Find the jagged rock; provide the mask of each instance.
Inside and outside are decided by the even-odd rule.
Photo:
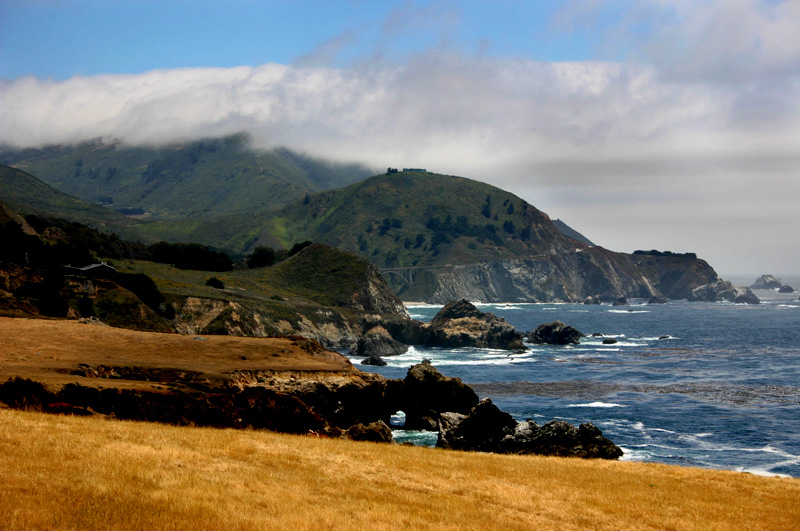
[[[782,285],[781,279],[769,274],[765,274],[760,276],[750,287],[750,289],[763,290],[774,289],[779,289]]]
[[[444,376],[434,367],[429,363],[422,363],[410,367],[403,383],[402,404],[400,408],[406,413],[405,428],[410,430],[423,429],[434,431],[438,428],[438,419],[440,414],[444,412],[468,413],[474,405],[478,403],[478,397],[472,389],[462,382],[460,378],[453,378]]]
[[[437,447],[468,451],[474,451],[497,452],[504,437],[512,433],[517,423],[510,414],[502,411],[494,405],[490,399],[486,398],[482,400],[465,416],[456,422],[452,422],[458,418],[449,418],[447,422],[440,422],[439,436],[437,442]]]
[[[600,297],[598,295],[594,296],[589,296],[584,299],[583,304],[586,305],[600,305],[601,303]]]
[[[689,300],[694,301],[712,302],[727,301],[736,303],[759,304],[760,300],[752,292],[749,288],[743,287],[734,287],[730,281],[718,280],[717,281],[695,288]]]
[[[361,364],[371,366],[386,366],[387,362],[380,356],[375,354],[370,354],[370,356],[362,360]]]
[[[623,454],[622,450],[611,441],[603,436],[599,429],[590,423],[581,424],[578,428],[564,421],[553,420],[540,427],[532,420],[518,423],[508,414],[500,410],[488,399],[484,399],[470,411],[469,415],[442,415],[440,419],[440,433],[437,442],[437,447],[469,451],[483,451],[499,453],[531,454],[593,458],[617,459]]]
[[[381,326],[376,326],[367,331],[350,350],[349,355],[366,355],[372,358],[380,358],[384,356],[391,356],[405,354],[408,350],[407,346],[393,339],[387,330]]]
[[[365,425],[360,423],[353,426],[347,430],[346,435],[351,439],[357,441],[382,442],[393,442],[393,437],[391,429],[382,419]]]
[[[495,348],[511,350],[525,350],[521,334],[517,332],[511,324],[491,313],[482,312],[465,299],[451,302],[444,306],[431,321],[427,330],[424,344],[429,347],[434,346],[455,348],[462,347]]]
[[[648,304],[667,304],[668,300],[666,298],[662,297],[651,297],[648,302]]]
[[[628,305],[628,303],[627,298],[623,296],[618,298],[613,301],[612,306],[621,306]]]
[[[779,293],[794,293],[795,289],[788,285],[783,285],[778,289]]]
[[[515,428],[512,435],[508,436],[502,441],[501,448],[502,453],[530,454],[572,457],[616,459],[623,455],[622,450],[610,440],[603,436],[600,430],[590,423],[581,424],[577,429],[566,421],[556,420],[551,421],[540,427],[534,422],[530,420],[519,424]]]
[[[569,344],[579,344],[579,339],[585,335],[573,327],[566,324],[560,321],[553,322],[540,325],[533,332],[528,335],[529,341],[538,344],[566,345]]]

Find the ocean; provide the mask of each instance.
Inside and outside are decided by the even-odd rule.
[[[377,372],[389,378],[404,378],[409,367],[427,357],[444,375],[458,377],[473,387],[481,398],[490,397],[496,405],[519,420],[533,419],[540,424],[558,418],[574,424],[591,421],[626,452],[621,459],[750,472],[755,474],[800,477],[800,293],[786,294],[758,289],[761,305],[672,301],[664,305],[649,305],[646,300],[630,300],[630,306],[618,307],[575,304],[476,304],[482,310],[503,317],[520,331],[534,330],[539,324],[560,320],[588,335],[598,332],[604,337],[584,337],[579,345],[559,347],[532,345],[521,355],[493,349],[431,349],[415,347],[402,356],[386,357],[387,367],[362,366],[358,357],[351,361],[364,370]],[[436,433],[404,431],[401,413],[393,418],[395,440],[433,446],[436,441]],[[441,306],[413,305],[408,308],[414,318],[428,322]],[[783,279],[785,283],[800,289],[800,279]],[[611,337],[618,343],[606,346],[602,340]],[[754,279],[734,284],[749,285]]]

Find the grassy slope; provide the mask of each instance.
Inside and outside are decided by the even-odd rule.
[[[26,172],[6,166],[0,166],[0,199],[23,214],[34,213],[42,213],[75,221],[83,222],[96,227],[104,227],[108,226],[112,228],[123,223],[124,217],[112,210],[77,199],[52,187]]]
[[[254,338],[208,335],[200,342],[188,335],[141,332],[99,325],[85,324],[72,320],[25,319],[0,317],[0,383],[16,376],[30,378],[56,390],[66,384],[75,382],[85,386],[116,388],[135,388],[153,391],[162,387],[161,381],[113,380],[80,376],[72,373],[79,364],[170,369],[196,372],[213,381],[230,378],[231,373],[236,370],[285,371],[354,371],[348,361],[335,355],[312,355],[286,338]]]
[[[0,510],[5,530],[57,529],[188,529],[235,530],[258,529],[520,529],[713,530],[744,529],[795,530],[800,519],[800,481],[652,464],[479,454],[286,435],[264,432],[202,429],[0,410]]]
[[[463,178],[426,173],[409,172],[390,175],[380,175],[339,190],[325,192],[291,204],[275,214],[264,215],[254,224],[261,227],[260,236],[266,241],[278,239],[283,246],[305,239],[322,242],[358,253],[380,267],[464,263],[537,254],[558,232],[547,216],[514,195],[487,184]],[[449,217],[452,225],[457,225],[460,217],[470,227],[492,226],[502,245],[491,239],[449,232],[449,241],[434,247],[435,230],[428,227],[429,218],[438,218],[442,223]],[[522,235],[523,229],[533,224],[541,229],[526,240]],[[388,230],[383,230],[384,222],[400,219],[400,227],[390,223]],[[491,198],[488,218],[484,215],[487,196]],[[507,223],[513,224],[513,233],[504,227]],[[416,244],[421,235],[422,245]]]
[[[142,208],[160,219],[175,219],[264,210],[283,205],[305,194],[348,184],[366,177],[369,171],[359,165],[328,163],[281,149],[255,152],[247,147],[247,138],[241,134],[219,139],[209,139],[178,146],[156,148],[146,147],[127,147],[113,144],[89,143],[76,146],[62,146],[0,153],[0,161],[23,168],[61,190],[88,201],[112,198],[115,205]]]
[[[319,304],[325,306],[344,306],[364,280],[368,263],[348,253],[322,246],[313,246],[271,267],[250,269],[238,269],[227,272],[213,272],[178,269],[171,265],[142,261],[120,261],[112,262],[120,272],[145,274],[152,278],[162,293],[183,296],[192,296],[233,300],[257,300],[265,304],[274,304],[278,301],[284,301],[288,304],[301,303]],[[205,285],[206,281],[212,276],[221,280],[225,286],[224,291]]]

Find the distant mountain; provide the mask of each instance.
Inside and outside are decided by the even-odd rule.
[[[0,149],[0,163],[22,169],[60,190],[88,202],[106,204],[113,208],[130,214],[149,213],[153,219],[179,219],[268,210],[282,206],[307,194],[344,186],[363,179],[374,173],[362,165],[334,163],[296,153],[285,149],[257,150],[250,148],[246,135],[236,135],[164,147],[134,147],[96,142],[67,146],[53,146],[37,149]]]
[[[555,219],[553,222],[560,233],[573,239],[581,242],[587,245],[591,246],[595,246],[595,244],[583,235],[575,230],[559,219]]]
[[[230,214],[203,212],[191,206],[205,199],[192,197],[193,184],[172,182],[176,198],[175,219],[152,219],[119,226],[127,239],[197,242],[243,255],[262,245],[284,249],[307,239],[356,253],[381,268],[392,288],[405,299],[444,303],[459,298],[486,301],[580,301],[590,296],[610,301],[618,297],[650,297],[689,298],[692,289],[719,279],[711,266],[693,256],[633,256],[590,245],[562,234],[557,225],[544,213],[514,195],[487,184],[468,179],[419,171],[411,171],[375,176],[340,189],[311,194],[304,190],[301,198],[278,209]],[[14,174],[30,181],[29,190],[45,190],[52,197],[66,198],[22,171]],[[108,210],[95,205],[87,205],[107,215]],[[86,203],[74,203],[75,208],[87,209]],[[6,182],[22,183],[19,177]]]

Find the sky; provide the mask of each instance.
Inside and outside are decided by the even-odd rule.
[[[334,160],[365,163],[375,168],[412,167],[484,181],[514,193],[554,218],[559,218],[601,246],[626,253],[642,248],[697,253],[723,275],[800,274],[800,0],[583,0],[473,1],[69,0],[0,0],[0,145],[33,146],[98,139],[155,145],[247,131],[257,147],[282,146]]]

